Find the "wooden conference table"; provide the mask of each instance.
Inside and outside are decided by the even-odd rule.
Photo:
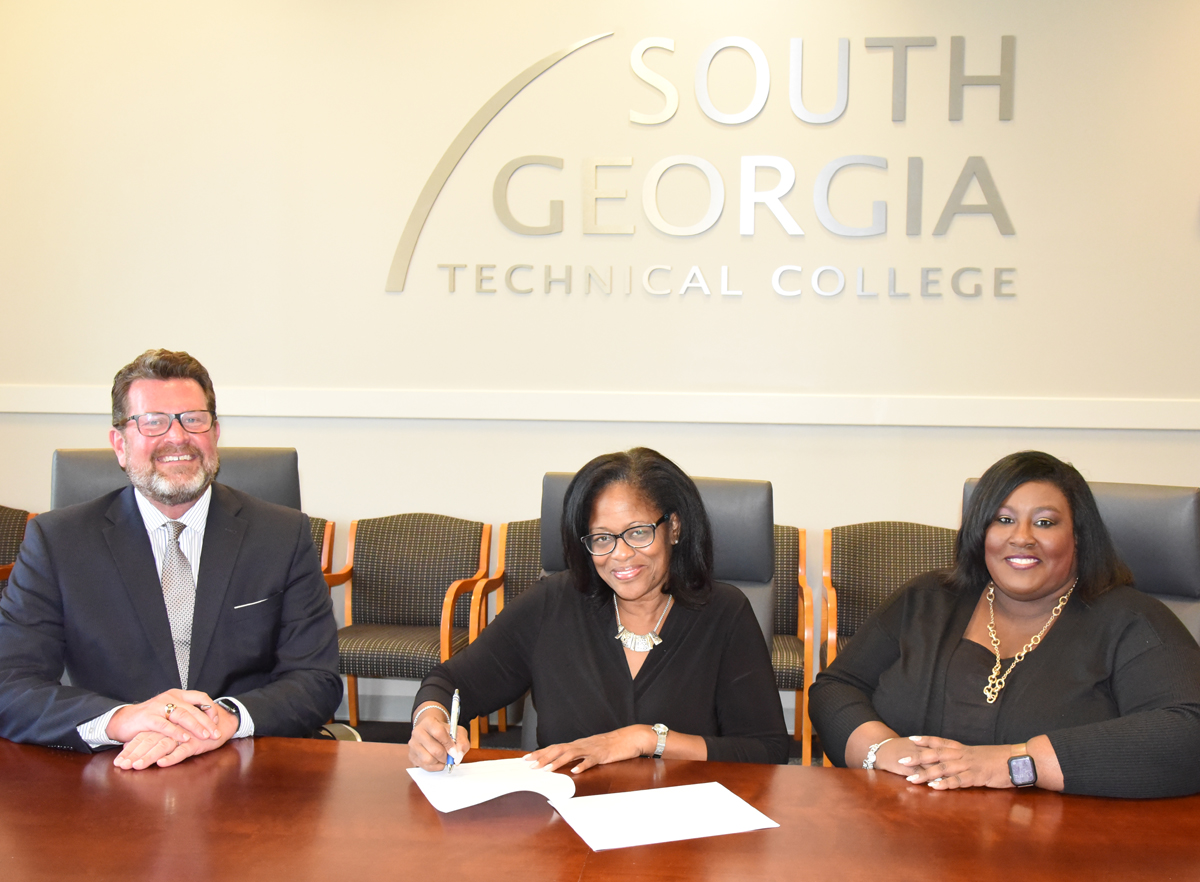
[[[1200,797],[1149,801],[1104,800],[1025,791],[934,792],[886,773],[813,768],[638,760],[592,769],[577,778],[577,795],[718,780],[780,824],[780,828],[691,841],[592,853],[540,796],[520,793],[444,816],[434,811],[406,773],[406,746],[266,738],[234,744],[171,769],[124,773],[111,766],[112,753],[90,756],[0,741],[0,879],[157,880],[351,880],[461,878],[486,880],[727,879],[929,880],[1200,879]],[[473,760],[511,756],[508,752],[474,751]]]

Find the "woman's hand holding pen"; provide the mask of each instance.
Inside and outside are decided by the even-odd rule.
[[[469,735],[464,727],[458,726],[455,740],[450,737],[448,725],[449,713],[441,705],[434,702],[427,702],[418,707],[415,715],[416,719],[409,742],[409,760],[412,765],[430,771],[439,771],[446,768],[447,758],[453,750],[456,762],[460,761],[470,748]]]

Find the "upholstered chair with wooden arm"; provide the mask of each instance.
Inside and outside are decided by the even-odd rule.
[[[956,529],[907,522],[881,521],[835,527],[824,532],[823,579],[826,604],[822,620],[825,633],[821,648],[821,668],[831,664],[839,651],[878,606],[911,579],[922,573],[953,566]]]
[[[350,726],[359,725],[358,677],[422,680],[438,664],[468,644],[472,589],[487,573],[490,550],[491,525],[437,514],[413,513],[352,521],[350,528],[347,563],[341,571],[325,576],[330,587],[346,583],[346,626],[338,631],[340,672],[347,678]]]

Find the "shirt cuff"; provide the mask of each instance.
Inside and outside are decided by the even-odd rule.
[[[240,721],[239,727],[232,737],[235,738],[253,737],[255,729],[253,720],[243,703],[231,696],[222,696],[227,700],[235,704],[239,709],[240,713],[239,717]]]
[[[106,733],[107,725],[115,712],[126,705],[118,705],[102,715],[84,723],[76,727],[79,735],[90,748],[94,750],[103,747],[112,747],[121,745],[121,742],[109,738]]]

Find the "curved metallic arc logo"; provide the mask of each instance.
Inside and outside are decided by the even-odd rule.
[[[609,32],[585,39],[550,55],[532,65],[505,85],[471,118],[448,148],[424,186],[412,210],[398,243],[389,272],[385,290],[389,293],[403,292],[409,267],[420,234],[437,198],[452,172],[473,142],[499,113],[519,92],[540,75],[566,57],[587,45],[613,34]]]

